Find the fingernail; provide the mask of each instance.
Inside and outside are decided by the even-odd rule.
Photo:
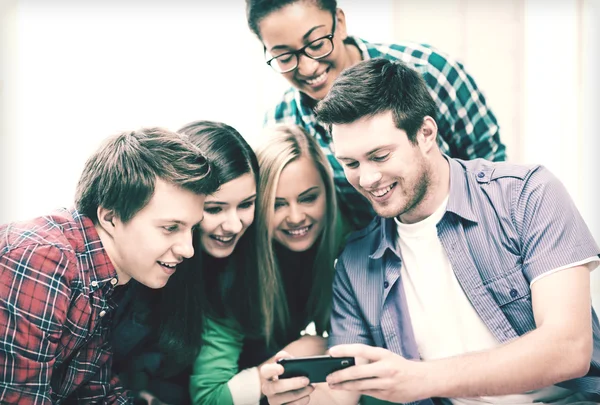
[[[303,382],[304,385],[308,385],[310,382],[311,381],[307,378],[305,378],[304,377]]]

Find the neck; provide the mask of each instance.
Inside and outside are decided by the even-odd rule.
[[[120,270],[117,264],[118,260],[118,255],[114,245],[114,240],[111,235],[104,230],[99,224],[95,224],[95,228],[101,241],[102,245],[108,256],[117,274],[118,281],[118,285],[122,285],[127,284],[131,278]]]
[[[344,44],[346,50],[348,61],[346,68],[353,66],[358,63],[362,61],[362,55],[359,48],[353,44],[351,43],[348,43]]]

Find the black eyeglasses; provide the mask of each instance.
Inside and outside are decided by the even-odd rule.
[[[273,57],[265,50],[265,57],[269,59],[265,62],[278,73],[286,73],[294,70],[298,67],[300,55],[304,55],[314,60],[317,60],[325,57],[331,54],[334,49],[333,39],[336,27],[336,19],[334,14],[332,29],[332,33],[314,40],[297,50],[284,53]]]

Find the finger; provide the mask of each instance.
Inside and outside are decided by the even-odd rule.
[[[276,380],[278,376],[284,372],[284,368],[280,364],[274,363],[270,363],[262,366],[261,366],[259,371],[262,378],[266,380]]]
[[[285,351],[280,351],[274,356],[274,360],[277,361],[286,358],[291,358],[295,357]]]
[[[329,351],[329,354],[334,357],[361,357],[366,359],[372,362],[380,360],[388,356],[391,353],[387,350],[382,348],[369,346],[362,344],[344,344],[331,347]]]
[[[357,380],[345,381],[335,384],[330,384],[329,387],[334,390],[341,390],[359,392],[363,394],[367,391],[381,391],[390,389],[390,380],[386,378],[367,378],[365,379]]]
[[[285,393],[293,391],[298,391],[304,388],[309,385],[309,380],[305,377],[293,377],[295,378],[283,379],[275,381],[268,381],[263,384],[262,389],[263,393],[268,397]]]
[[[327,376],[326,381],[330,384],[338,384],[347,381],[366,379],[368,378],[385,377],[389,374],[389,365],[385,362],[377,362],[353,366],[334,372]]]
[[[269,404],[303,405],[308,404],[310,400],[310,396],[314,390],[314,387],[311,385],[307,385],[300,389],[289,391],[284,392],[271,396],[267,396]],[[285,380],[280,380],[281,382]]]

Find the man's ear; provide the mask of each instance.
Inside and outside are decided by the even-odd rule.
[[[114,211],[106,209],[100,206],[97,210],[98,225],[107,233],[112,236],[115,228],[115,221],[116,217]]]
[[[418,132],[417,137],[420,146],[423,150],[426,153],[430,152],[432,148],[437,147],[437,125],[434,119],[429,116],[425,116],[421,127]]]

